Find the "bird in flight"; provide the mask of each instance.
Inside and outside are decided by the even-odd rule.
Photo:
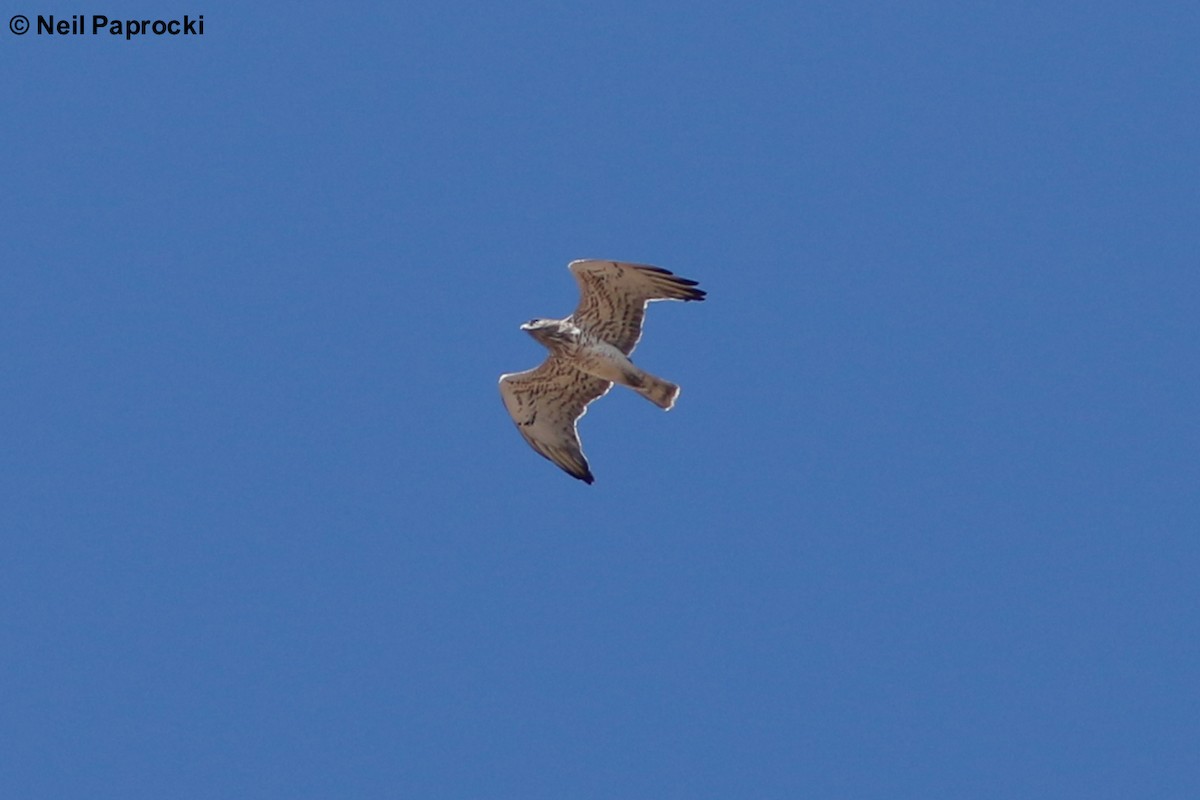
[[[706,294],[692,281],[655,266],[600,260],[577,260],[568,264],[581,290],[580,304],[566,319],[533,319],[519,326],[549,350],[550,355],[537,369],[502,375],[499,382],[501,397],[522,436],[533,449],[572,476],[589,484],[595,480],[582,449],[576,426],[589,404],[607,393],[614,382],[629,387],[666,411],[672,408],[680,390],[677,385],[643,371],[628,358],[641,338],[644,313],[649,302],[660,300],[703,301]]]

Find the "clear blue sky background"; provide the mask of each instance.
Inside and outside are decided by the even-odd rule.
[[[1195,3],[399,3],[278,6],[113,3],[8,5],[2,16],[59,12],[141,17],[205,14],[205,36],[138,40],[0,34],[5,109],[0,121],[0,429],[0,793],[6,798],[1200,798],[1200,379],[1200,111],[1200,13]],[[517,327],[531,316],[568,314],[578,295],[565,263],[584,256],[653,262],[701,282],[709,302],[653,306],[638,363],[684,386],[670,415],[622,389],[598,403],[580,426],[597,484],[574,482],[525,446],[502,408],[496,377],[539,364],[544,351]]]

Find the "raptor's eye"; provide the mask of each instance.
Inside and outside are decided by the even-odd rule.
[[[534,325],[539,322],[539,320],[535,318],[528,321],[527,325],[533,326]]]

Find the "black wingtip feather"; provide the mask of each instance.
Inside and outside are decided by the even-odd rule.
[[[705,299],[706,291],[695,288],[699,283],[698,281],[681,277],[667,270],[655,267],[656,268],[648,268],[660,273],[665,277],[669,277],[670,280],[664,282],[669,284],[672,288],[681,292],[683,296],[677,298],[686,301],[701,301]]]

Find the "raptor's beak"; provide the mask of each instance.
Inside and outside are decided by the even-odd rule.
[[[528,331],[532,329],[532,325],[529,323],[523,323],[520,327],[520,329],[524,331]]]

